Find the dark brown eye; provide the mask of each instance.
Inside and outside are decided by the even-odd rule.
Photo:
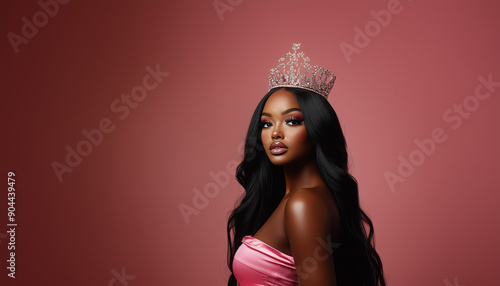
[[[303,119],[298,117],[292,117],[285,120],[285,121],[287,125],[295,126],[296,125],[300,125],[303,121]]]
[[[267,128],[273,125],[268,121],[262,121],[261,124],[261,128]]]

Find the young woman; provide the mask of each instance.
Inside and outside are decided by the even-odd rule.
[[[359,206],[357,182],[348,172],[348,158],[345,139],[337,117],[327,98],[336,77],[328,70],[309,65],[309,59],[301,52],[297,52],[301,44],[294,44],[292,53],[287,53],[288,62],[281,58],[277,68],[271,70],[270,90],[259,103],[252,117],[246,139],[244,158],[236,172],[237,181],[245,188],[245,194],[238,207],[233,210],[229,218],[227,227],[228,247],[228,266],[232,273],[228,282],[229,286],[289,285],[312,286],[334,285],[345,286],[385,286],[381,260],[373,246],[373,224]]]

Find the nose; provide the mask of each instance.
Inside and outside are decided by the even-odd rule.
[[[283,134],[279,125],[280,124],[276,125],[273,131],[272,135],[272,139],[274,140],[283,139]]]

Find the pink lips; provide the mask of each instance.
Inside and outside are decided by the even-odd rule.
[[[286,145],[280,142],[273,142],[270,147],[270,150],[271,154],[275,155],[279,155],[284,153],[287,152],[288,149]]]

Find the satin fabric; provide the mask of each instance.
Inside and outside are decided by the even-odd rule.
[[[285,286],[298,285],[294,261],[293,257],[283,253],[261,241],[248,235],[243,238],[241,246],[236,251],[233,262],[233,273],[238,282],[238,286]]]

